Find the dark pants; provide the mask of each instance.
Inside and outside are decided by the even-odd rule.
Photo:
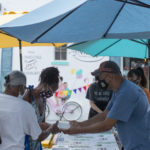
[[[0,145],[2,143],[1,136],[0,138]]]

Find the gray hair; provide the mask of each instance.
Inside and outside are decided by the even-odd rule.
[[[7,86],[16,86],[21,85],[26,86],[26,77],[24,73],[20,71],[16,71],[18,70],[14,71],[13,71],[9,73],[5,76],[5,81],[4,85]]]

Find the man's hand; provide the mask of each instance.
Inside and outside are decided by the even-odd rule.
[[[94,123],[88,126],[82,126],[82,124],[80,125],[81,124],[76,122],[70,123],[70,128],[66,130],[67,129],[60,129],[63,133],[68,134],[72,134],[87,133],[95,133],[107,131],[111,129],[117,122],[117,120],[109,118],[107,118],[103,121],[96,122],[92,122]]]
[[[76,134],[80,133],[80,132],[82,128],[80,125],[80,123],[75,121],[71,121],[70,124],[70,128],[68,129],[60,129],[60,131],[61,131],[65,134]]]
[[[43,130],[38,139],[36,140],[41,141],[48,137],[49,135],[49,134],[53,133],[51,134],[55,134],[61,131],[59,129],[57,126],[58,122],[54,123],[56,124],[50,125],[49,126],[46,130]]]
[[[56,134],[60,132],[61,132],[59,128],[58,127],[58,120],[55,124],[51,125],[51,130],[52,134]]]

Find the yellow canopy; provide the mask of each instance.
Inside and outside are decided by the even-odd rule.
[[[0,33],[0,48],[16,47],[20,46],[19,45],[19,43],[18,39],[12,37],[5,34],[1,32]],[[6,24],[7,23],[23,15],[24,14],[29,13],[27,12],[14,12],[10,11],[12,12],[4,12],[3,15],[0,16],[0,25]],[[37,43],[33,44],[23,41],[22,42],[22,47],[29,46],[54,46],[58,47],[63,45],[66,43]]]

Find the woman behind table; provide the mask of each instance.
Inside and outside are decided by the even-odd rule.
[[[23,99],[31,103],[35,110],[37,117],[39,123],[41,128],[44,129],[49,127],[51,125],[45,122],[45,113],[46,103],[46,99],[54,95],[52,94],[58,89],[59,77],[59,72],[57,68],[52,67],[48,67],[41,72],[40,77],[40,82],[37,87],[36,87],[32,90],[28,90],[25,95]],[[41,144],[40,142],[34,141],[29,137],[29,144],[30,150],[40,150],[42,149]]]
[[[129,80],[140,86],[144,91],[147,96],[149,102],[150,104],[150,93],[147,88],[147,81],[146,77],[144,73],[144,70],[140,67],[138,67],[138,68],[130,70],[127,75],[128,79]]]

